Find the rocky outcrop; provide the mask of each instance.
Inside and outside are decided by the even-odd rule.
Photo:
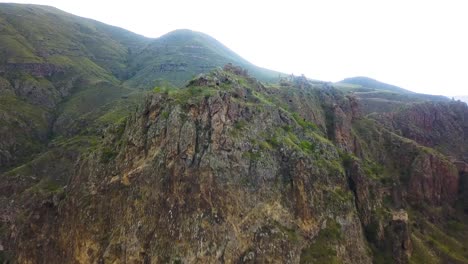
[[[356,207],[368,241],[372,244],[375,254],[383,254],[380,252],[388,252],[388,257],[392,256],[393,263],[408,263],[411,255],[412,249],[410,235],[408,214],[402,209],[391,209],[401,207],[401,202],[392,191],[389,192],[387,187],[378,182],[374,181],[366,174],[357,160],[350,157],[345,161],[346,172],[351,190],[354,191]],[[383,203],[387,199],[393,199],[392,204],[390,208]]]
[[[408,263],[411,255],[412,249],[412,243],[410,237],[410,231],[408,214],[403,209],[398,211],[392,212],[392,219],[390,223],[390,233],[392,244],[392,254],[396,263]]]

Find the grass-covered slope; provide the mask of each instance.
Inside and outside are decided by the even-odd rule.
[[[143,90],[149,90],[163,83],[178,86],[199,74],[231,62],[242,65],[251,71],[253,75],[263,80],[272,80],[278,77],[277,73],[254,66],[214,39],[204,34],[187,30],[175,31],[157,39],[146,38],[123,29],[107,25],[93,20],[75,16],[49,6],[29,5],[0,3],[0,96],[3,103],[1,110],[4,116],[3,125],[0,135],[0,170],[24,160],[41,149],[50,138],[67,135],[72,136],[86,129],[92,124],[103,121],[110,122],[115,113],[124,113],[133,103],[135,98],[141,98]]]
[[[6,64],[29,63],[48,63],[57,66],[73,66],[88,74],[100,72],[99,76],[110,74],[106,77],[122,80],[132,79],[128,84],[134,84],[139,87],[152,88],[157,80],[165,80],[179,85],[200,73],[206,72],[230,62],[240,65],[251,71],[252,75],[262,80],[273,80],[277,78],[279,73],[257,67],[242,58],[213,38],[205,34],[188,30],[176,30],[156,39],[147,38],[116,27],[111,26],[89,19],[81,18],[47,6],[8,4],[0,4],[0,62],[5,70]]]
[[[177,86],[183,85],[188,80],[193,78],[197,75],[211,70],[217,67],[221,67],[228,63],[240,65],[246,69],[253,75],[263,81],[273,81],[279,77],[279,73],[257,67],[253,65],[241,57],[213,38],[205,34],[188,30],[176,30],[154,40],[141,52],[132,59],[130,65],[130,70],[132,77],[125,83],[131,86],[146,88],[155,86],[163,81],[168,81]]]
[[[10,4],[1,3],[0,8],[0,94],[3,127],[0,133],[0,170],[24,160],[42,149],[53,134],[53,126],[57,127],[55,120],[66,120],[66,126],[54,130],[59,133],[81,116],[128,92],[121,87],[119,79],[125,77],[128,58],[131,52],[136,52],[149,40],[136,34],[88,19],[77,17],[54,8],[45,6]],[[101,86],[107,87],[106,93],[98,91]]]
[[[346,78],[339,82],[337,83],[340,84],[347,84],[351,86],[349,87],[360,88],[365,88],[372,89],[383,90],[400,93],[414,93],[410,91],[400,87],[385,83],[376,80],[371,78],[365,77],[352,77],[350,78]]]
[[[94,64],[117,76],[124,76],[129,52],[137,52],[148,40],[142,36],[92,20],[78,17],[48,6],[8,4],[1,4],[0,13],[1,33],[0,31],[1,53],[3,65],[10,63],[49,63],[59,66],[74,66],[90,73],[96,71]]]

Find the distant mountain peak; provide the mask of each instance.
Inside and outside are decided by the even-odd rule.
[[[402,93],[415,93],[411,91],[397,86],[385,83],[368,77],[362,76],[358,76],[354,77],[346,78],[339,82],[340,83],[348,84],[357,85],[361,86],[365,88],[370,88],[380,90],[384,90]]]
[[[188,29],[177,29],[166,33],[159,37],[159,38],[178,37],[190,37],[203,36],[207,36],[207,35],[201,32],[195,31]]]
[[[189,29],[185,28],[180,28],[182,29],[176,29],[169,32],[163,35],[167,35],[184,34],[192,34],[194,35],[203,34],[203,33]]]

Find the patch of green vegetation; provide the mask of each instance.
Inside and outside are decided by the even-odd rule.
[[[319,130],[316,124],[313,123],[305,120],[304,118],[300,117],[297,113],[293,113],[292,115],[294,119],[301,127],[305,129],[309,129],[314,131],[318,131]]]
[[[0,128],[0,138],[9,139],[1,144],[4,149],[12,154],[13,161],[13,165],[28,161],[33,155],[41,151],[45,148],[45,136],[48,132],[49,128],[47,115],[48,111],[44,108],[31,104],[19,98],[12,94],[2,94],[0,97]],[[7,168],[0,168],[0,172]]]
[[[76,116],[84,114],[91,112],[100,107],[117,99],[121,98],[121,96],[127,95],[132,91],[127,88],[121,87],[108,82],[99,82],[92,84],[81,84],[84,86],[80,86],[79,91],[75,93],[73,97],[66,101],[61,105],[61,109],[65,115]]]
[[[127,118],[130,114],[134,112],[137,107],[144,99],[146,94],[141,92],[133,92],[127,95],[125,94],[118,98],[117,95],[113,95],[109,102],[104,102],[103,101],[104,105],[80,117],[86,119],[93,123],[94,127],[102,127],[104,128],[110,125],[114,126],[116,125],[120,125],[126,122]]]
[[[52,179],[48,178],[43,178],[40,182],[29,188],[29,189],[25,191],[31,193],[50,194],[59,193],[63,191],[63,189],[61,185],[56,181]]]
[[[314,151],[315,147],[315,145],[310,142],[305,140],[301,140],[299,144],[299,147],[305,152],[312,153]]]
[[[210,87],[190,86],[189,87],[181,89],[169,89],[164,92],[166,93],[167,91],[168,96],[174,100],[177,103],[182,105],[188,103],[193,102],[197,102],[204,98],[206,98],[215,95],[218,91],[218,90]]]
[[[376,130],[379,126],[377,125],[375,121],[367,118],[361,118],[363,119],[356,120],[353,124],[353,129],[356,135],[357,135],[365,142],[371,140],[375,138],[374,134],[378,134]]]
[[[105,147],[102,149],[101,156],[101,161],[105,163],[107,163],[113,160],[118,154],[119,153],[115,150],[109,147]]]
[[[287,227],[283,225],[282,226],[279,222],[275,221],[275,226],[279,229],[280,229],[282,233],[286,234],[286,237],[287,235],[289,241],[293,243],[296,243],[300,241],[300,236],[297,231],[296,229]]]
[[[337,253],[335,248],[338,244],[341,238],[342,238],[341,227],[336,221],[329,219],[327,222],[327,227],[321,230],[316,238],[312,244],[302,250],[300,258],[300,263],[328,263],[332,264],[339,263],[343,262],[338,258]]]
[[[380,91],[385,91],[395,93],[412,93],[412,92],[402,88],[392,85],[381,82],[378,81],[367,77],[350,77],[352,78],[347,78],[338,83],[339,85],[347,87],[356,88],[360,88],[362,87],[370,89],[376,89]]]
[[[0,37],[0,46],[4,52],[0,52],[0,57],[1,61],[5,61],[9,63],[40,63],[42,60],[34,54],[34,50],[21,35],[6,35],[2,34]]]
[[[352,164],[354,162],[358,160],[358,158],[351,153],[347,152],[340,152],[340,157],[343,163],[343,165],[345,168],[349,168]]]
[[[320,155],[315,155],[317,167],[321,169],[328,174],[333,175],[344,175],[345,172],[341,163],[340,160],[330,159],[326,159],[320,158]]]
[[[266,140],[267,143],[274,148],[279,147],[280,145],[280,140],[275,136],[273,136],[267,139]]]
[[[234,128],[238,130],[241,130],[247,126],[247,122],[244,120],[237,120],[234,124]]]
[[[253,91],[253,95],[262,103],[266,105],[274,106],[274,103],[273,103],[262,94],[259,93],[255,91]]]
[[[446,234],[440,229],[434,225],[430,223],[426,222],[425,225],[425,229],[427,233],[425,237],[427,244],[438,251],[454,261],[458,261],[468,263],[468,252],[466,246],[461,243],[461,242]]]
[[[291,132],[288,132],[286,135],[287,139],[288,138],[296,145],[300,144],[300,141],[297,135]]]
[[[44,108],[32,105],[24,101],[13,95],[2,95],[0,98],[0,112],[5,112],[10,114],[14,114],[18,119],[24,119],[25,122],[33,122],[33,125],[42,130],[46,130],[48,125],[47,124],[47,120],[45,116],[46,111]]]
[[[104,113],[103,115],[98,118],[98,121],[103,123],[106,124],[117,124],[124,123],[129,113],[130,112],[125,110],[127,109],[120,108],[116,108],[112,110]]]
[[[466,232],[467,230],[467,225],[462,223],[461,221],[453,220],[449,220],[447,224],[447,226],[448,230],[455,233],[462,232]]]
[[[260,159],[261,157],[261,153],[257,151],[253,152],[255,151],[247,151],[242,154],[242,156],[252,161],[256,161]]]
[[[58,137],[51,141],[50,143],[51,147],[58,147],[63,149],[63,148],[75,150],[84,151],[88,150],[88,148],[94,148],[98,146],[100,142],[100,138],[94,135],[77,135],[79,136],[69,137]]]
[[[387,175],[390,174],[386,171],[384,166],[373,161],[367,160],[367,159],[362,162],[361,163],[361,167],[363,170],[366,176],[370,177],[371,179],[380,181],[381,183],[386,184],[390,183],[392,180],[390,176]]]
[[[273,148],[273,147],[270,143],[266,141],[263,141],[259,143],[260,148],[263,150],[272,150]]]
[[[346,203],[353,200],[353,194],[349,191],[347,191],[342,188],[337,186],[338,187],[333,188],[330,192],[334,198],[336,202],[337,202],[340,204]]]
[[[168,94],[170,90],[171,91],[175,89],[175,88],[170,87],[166,86],[157,86],[153,88],[153,92],[155,93],[159,93]]]
[[[425,245],[425,244],[419,237],[414,234],[411,235],[411,239],[413,246],[413,251],[411,257],[409,261],[410,264],[437,264],[441,262],[440,260],[429,247]]]
[[[170,114],[168,111],[163,111],[161,115],[164,119],[168,119]]]
[[[286,132],[289,133],[293,131],[293,127],[288,125],[284,125],[283,127],[282,125],[282,129]]]

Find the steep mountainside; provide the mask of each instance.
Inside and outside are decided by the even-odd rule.
[[[165,35],[153,41],[143,50],[134,56],[130,62],[130,71],[131,77],[126,83],[131,86],[145,88],[150,87],[154,87],[155,83],[164,82],[168,81],[172,84],[178,86],[182,85],[188,80],[194,78],[197,74],[209,71],[217,67],[221,67],[228,63],[234,63],[243,67],[248,70],[253,75],[263,81],[272,81],[278,78],[280,73],[256,67],[233,52],[216,40],[205,34],[188,30],[176,30]]]
[[[131,90],[120,86],[118,78],[125,75],[129,49],[135,52],[146,44],[146,39],[130,32],[114,28],[95,21],[79,18],[50,7],[9,4],[0,4],[0,76],[2,99],[1,113],[4,118],[0,139],[0,167],[4,168],[26,160],[32,154],[43,148],[55,130],[60,133],[80,115],[131,92]]]
[[[3,125],[0,129],[0,170],[28,160],[31,155],[43,149],[51,137],[76,135],[83,132],[83,128],[93,124],[101,127],[120,119],[134,107],[133,102],[143,96],[144,90],[152,89],[157,85],[169,83],[180,85],[202,72],[206,72],[230,62],[236,63],[249,69],[253,75],[263,80],[273,80],[278,77],[278,73],[256,67],[243,59],[214,39],[203,34],[186,30],[181,30],[170,33],[158,39],[149,39],[122,29],[103,24],[99,22],[75,16],[51,7],[44,6],[9,4],[0,3],[0,89],[1,99],[0,113]]]
[[[80,18],[50,7],[0,3],[0,263],[468,263],[468,105],[442,97],[417,94],[369,79],[354,78],[345,83],[332,84],[299,77],[280,78],[278,83],[260,82],[277,79],[278,73],[255,67],[207,35],[187,30],[177,30],[157,39],[150,39],[88,19]]]

